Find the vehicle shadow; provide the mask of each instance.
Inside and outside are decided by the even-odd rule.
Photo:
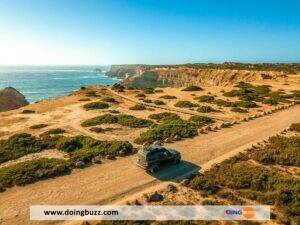
[[[179,181],[188,177],[193,173],[194,173],[198,172],[201,168],[201,167],[193,163],[186,161],[182,160],[179,164],[170,164],[162,165],[157,173],[154,174],[149,172],[148,173],[152,176],[159,180],[164,181],[168,181],[179,182]]]

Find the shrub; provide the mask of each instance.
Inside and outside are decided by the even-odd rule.
[[[155,141],[163,141],[167,139],[167,138],[171,140],[177,140],[183,138],[187,138],[195,136],[198,134],[197,129],[197,127],[192,123],[181,120],[177,120],[171,122],[159,124],[152,127],[152,128],[145,132],[140,134],[140,135],[141,136],[134,141],[138,144],[148,143],[152,143]]]
[[[198,105],[188,101],[179,101],[173,106],[181,108],[189,108],[198,106]]]
[[[242,113],[246,113],[249,112],[245,109],[238,107],[234,107],[230,109],[232,110],[230,111],[235,112]]]
[[[109,112],[115,114],[119,114],[121,112],[117,110],[109,110]]]
[[[144,110],[147,108],[145,106],[140,104],[137,104],[128,108],[131,110],[136,110],[137,111]]]
[[[216,110],[210,106],[199,106],[197,109],[198,112],[203,113],[216,112]]]
[[[87,91],[85,95],[87,97],[97,97],[98,96],[95,91]]]
[[[117,102],[114,98],[110,97],[106,97],[102,99],[103,102],[116,103]]]
[[[249,108],[254,108],[259,106],[254,102],[252,101],[237,101],[233,103],[235,104],[234,105],[238,107]]]
[[[265,99],[261,102],[264,104],[273,105],[277,105],[279,103],[276,99],[270,98],[266,99]]]
[[[118,123],[118,117],[114,115],[110,114],[106,114],[99,116],[89,119],[85,121],[81,124],[84,127],[88,127],[98,125],[105,124],[109,124]]]
[[[152,103],[152,100],[148,99],[144,99],[143,102],[148,103]]]
[[[41,134],[40,136],[44,136],[53,135],[62,134],[66,132],[64,129],[58,128],[53,128],[55,129],[51,129]]]
[[[145,98],[147,96],[145,94],[141,93],[138,94],[134,97],[141,98]]]
[[[152,125],[153,123],[152,121],[144,119],[137,118],[133,116],[124,114],[122,114],[118,116],[118,123],[123,126],[126,126],[134,128],[139,128],[148,127]]]
[[[195,97],[194,99],[199,101],[200,102],[213,102],[215,98],[214,96],[210,95],[203,95],[201,96]]]
[[[37,125],[33,125],[28,128],[32,129],[39,129],[49,126],[46,124],[35,124]]]
[[[92,99],[88,98],[83,98],[81,99],[77,100],[79,101],[90,101]]]
[[[25,114],[32,114],[36,112],[33,110],[24,110],[20,113]]]
[[[13,135],[6,140],[0,140],[0,163],[2,163],[6,161],[16,159],[25,155],[41,151],[42,149],[46,147],[42,142],[42,141],[38,139],[30,134],[24,133],[19,133],[21,134],[17,134]]]
[[[177,99],[177,97],[176,96],[168,95],[162,95],[164,96],[160,96],[159,98],[166,99]]]
[[[156,105],[165,105],[165,102],[164,102],[160,100],[155,100],[153,103]]]
[[[219,106],[230,107],[235,107],[236,106],[235,103],[228,101],[226,101],[222,99],[217,99],[213,101],[213,103]]]
[[[143,89],[143,92],[146,94],[153,94],[154,93],[154,89],[152,88],[147,88]]]
[[[195,116],[191,116],[189,119],[189,121],[195,123],[197,125],[203,125],[210,124],[214,122],[214,120],[206,116],[194,115]]]
[[[82,136],[77,136],[73,137],[64,137],[59,140],[56,146],[58,150],[60,150],[66,152],[72,152],[82,148],[83,146],[82,140]]]
[[[35,182],[36,181],[45,178],[60,174],[67,170],[69,168],[69,164],[66,160],[58,159],[51,159],[41,158],[39,159],[35,159],[8,166],[0,169],[0,186],[6,188],[11,187],[15,185],[23,185]]]
[[[100,116],[99,116],[89,119],[85,121],[81,124],[83,127],[87,127],[99,125],[104,124],[112,124],[117,123],[121,125],[130,127],[134,128],[138,128],[147,127],[151,125],[152,125],[152,121],[144,119],[137,118],[133,116],[124,114],[117,115],[105,114]]]
[[[94,127],[90,128],[90,131],[97,133],[101,133],[104,132],[104,129],[100,127]]]
[[[183,91],[201,91],[204,89],[198,86],[192,85],[187,87],[183,89],[181,90]]]
[[[292,125],[291,123],[290,130],[293,131],[300,132],[300,123],[293,123]]]
[[[169,121],[181,119],[180,118],[177,114],[168,112],[165,112],[161,113],[153,114],[149,115],[149,118],[152,119],[156,120],[158,122]]]
[[[124,92],[125,88],[122,84],[118,83],[117,83],[113,85],[112,88],[114,90],[120,92]]]
[[[85,104],[83,107],[87,110],[102,109],[104,109],[109,108],[109,104],[106,103],[101,101],[96,101],[98,102],[93,102]]]

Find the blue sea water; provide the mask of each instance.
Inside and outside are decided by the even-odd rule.
[[[15,88],[23,94],[24,94],[27,100],[31,103],[35,102],[39,100],[55,98],[59,96],[67,95],[73,91],[78,89],[82,86],[86,86],[94,84],[107,85],[112,85],[118,81],[118,79],[105,76],[105,71],[109,70],[109,66],[37,66],[24,66],[20,67],[4,66],[0,66],[0,89],[10,86]],[[96,68],[101,70],[103,72],[95,72]]]

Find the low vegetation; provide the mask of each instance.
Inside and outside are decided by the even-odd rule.
[[[138,94],[134,97],[141,98],[145,98],[147,96],[145,94],[141,93]]]
[[[246,153],[242,153],[215,166],[203,173],[190,180],[187,184],[188,187],[204,192],[209,195],[216,195],[225,198],[229,201],[234,200],[238,198],[242,198],[258,202],[261,204],[274,205],[284,216],[279,215],[277,218],[279,224],[297,224],[298,209],[299,201],[300,180],[294,174],[283,172],[286,170],[281,170],[276,167],[270,167],[267,165],[279,165],[284,167],[289,166],[300,166],[300,160],[299,156],[300,146],[300,137],[296,136],[290,137],[276,136],[270,138],[267,145],[258,149],[250,151]],[[232,198],[232,193],[234,193],[235,198]],[[256,163],[251,162],[255,159]]]
[[[96,101],[98,102],[93,102],[85,104],[83,107],[87,110],[103,109],[105,109],[109,108],[109,104],[101,101]]]
[[[168,112],[164,112],[162,113],[153,114],[149,115],[150,120],[151,119],[156,120],[156,122],[163,122],[175,120],[181,119],[180,118],[177,114]]]
[[[164,102],[160,100],[155,100],[152,102],[156,105],[165,105],[165,102]]]
[[[205,116],[195,115],[193,117],[192,115],[189,119],[190,122],[192,122],[198,126],[201,126],[214,123],[214,120],[209,117]]]
[[[210,103],[214,101],[215,99],[215,97],[211,95],[201,95],[203,96],[198,96],[194,98],[194,100],[198,100],[200,102],[205,102]]]
[[[62,134],[66,132],[64,129],[60,128],[55,128],[51,129],[41,134],[40,136],[43,136],[56,135]]]
[[[213,108],[214,107],[204,105],[203,106],[199,106],[197,109],[197,111],[201,113],[206,113],[214,112],[218,111]]]
[[[143,110],[146,110],[146,107],[144,105],[140,104],[137,104],[128,108],[131,110],[139,111]]]
[[[81,124],[84,127],[89,127],[104,124],[114,124],[116,123],[121,125],[130,127],[135,128],[140,128],[147,127],[151,126],[153,122],[149,120],[137,118],[133,116],[124,114],[115,115],[109,114],[105,114],[100,116],[99,116],[89,119],[85,121]]]
[[[198,105],[189,101],[179,101],[173,106],[181,108],[190,108],[198,106]]]
[[[177,97],[176,96],[168,95],[163,95],[158,98],[167,99],[177,99]]]
[[[238,107],[235,107],[231,108],[232,113],[233,112],[244,113],[248,113],[248,110]]]
[[[154,88],[146,88],[142,90],[144,91],[143,92],[146,94],[153,94],[155,92]]]
[[[112,97],[106,97],[102,98],[102,101],[105,102],[112,103],[116,103],[117,101]]]
[[[204,89],[198,86],[192,85],[187,87],[183,89],[181,90],[183,91],[201,91]]]
[[[300,132],[300,123],[294,123],[292,124],[291,125],[289,129],[292,131],[299,132]]]
[[[44,128],[48,126],[47,124],[35,124],[37,125],[33,125],[28,128],[32,129],[39,129]]]
[[[36,112],[33,110],[24,110],[20,113],[25,114],[32,114]]]
[[[20,133],[22,134],[17,134],[13,135],[7,139],[5,140],[0,140],[0,163],[1,163],[21,157],[28,154],[38,152],[48,147],[46,143],[43,142],[43,140],[35,137],[30,134],[24,133]]]
[[[114,90],[118,92],[124,92],[125,88],[122,84],[118,83],[117,83],[113,85],[112,88]]]
[[[6,167],[0,168],[0,189],[4,190],[7,188],[17,185],[23,185],[27,184],[32,183],[38,180],[58,175],[68,170],[69,166],[69,162],[65,160],[61,159],[49,159],[42,158],[38,159],[35,159],[8,166]]]

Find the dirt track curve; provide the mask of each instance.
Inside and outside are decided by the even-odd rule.
[[[131,156],[112,161],[105,162],[101,165],[96,165],[80,170],[74,170],[70,175],[58,177],[42,181],[22,187],[13,187],[0,194],[0,217],[2,217],[4,224],[38,224],[38,222],[29,222],[29,206],[35,204],[101,204],[108,203],[113,200],[133,194],[153,185],[166,181],[175,179],[212,162],[220,161],[239,151],[241,151],[255,143],[274,135],[286,128],[292,123],[300,121],[300,106],[296,105],[288,109],[228,128],[206,134],[202,134],[192,139],[189,139],[166,145],[181,150],[183,161],[178,167],[172,166],[165,168],[155,177],[146,173],[135,165],[136,156]]]

